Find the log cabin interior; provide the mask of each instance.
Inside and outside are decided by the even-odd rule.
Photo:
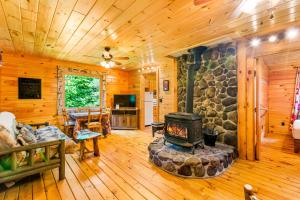
[[[300,187],[300,38],[299,1],[295,0],[46,0],[0,0],[0,199],[64,200],[75,199],[135,199],[167,200],[176,199],[252,199],[299,199]]]

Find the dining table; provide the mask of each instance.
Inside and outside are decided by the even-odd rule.
[[[70,119],[75,121],[74,132],[75,134],[78,130],[79,132],[82,128],[84,123],[86,123],[88,120],[88,112],[71,112],[73,113],[69,113],[69,115]],[[102,125],[102,133],[104,136],[110,133],[111,133],[110,117],[110,113],[106,112],[103,112],[102,115],[102,121],[101,119]],[[100,115],[100,112],[93,112],[90,114],[94,117]]]

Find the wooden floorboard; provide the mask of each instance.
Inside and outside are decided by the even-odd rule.
[[[98,158],[91,155],[83,161],[78,161],[78,154],[70,155],[66,155],[66,179],[61,181],[58,178],[58,168],[45,172],[40,175],[35,175],[24,179],[18,182],[12,187],[8,189],[2,185],[0,192],[0,200],[14,199],[29,200],[33,199],[38,200],[51,200],[55,199],[70,200],[78,199],[79,200],[95,199],[106,200],[128,200],[132,199],[137,200],[175,200],[180,199],[184,200],[213,199],[243,199],[243,185],[247,183],[252,184],[257,191],[258,198],[266,200],[270,199],[299,199],[300,189],[300,155],[293,153],[293,142],[291,136],[270,135],[265,138],[262,149],[262,160],[253,162],[242,160],[237,160],[230,169],[220,176],[209,179],[186,179],[173,176],[153,166],[148,160],[148,155],[147,146],[153,139],[149,131],[115,131],[106,138],[101,138],[99,142],[101,155]],[[91,141],[87,147],[92,147]]]

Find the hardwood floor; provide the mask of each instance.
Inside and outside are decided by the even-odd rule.
[[[0,192],[0,200],[21,199],[63,199],[67,200],[78,199],[82,200],[87,199],[138,199],[164,200],[179,199],[243,199],[243,184],[250,183],[256,188],[259,199],[299,199],[300,187],[300,155],[293,154],[291,148],[291,142],[286,143],[288,148],[281,148],[271,143],[272,140],[266,140],[262,150],[262,161],[255,162],[240,160],[236,161],[230,169],[222,175],[218,177],[210,179],[185,179],[176,177],[158,169],[148,162],[147,144],[153,139],[149,131],[114,131],[114,133],[106,138],[100,140],[100,148],[101,156],[97,158],[91,156],[82,162],[78,162],[78,155],[66,155],[66,179],[62,181],[58,181],[58,170],[47,171],[41,175],[32,176],[20,181],[14,187],[7,189],[3,188]],[[286,138],[287,141],[291,141],[291,138]]]

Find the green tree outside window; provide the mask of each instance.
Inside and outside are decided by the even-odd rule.
[[[83,76],[69,75],[65,75],[65,104],[66,108],[83,107],[90,107],[99,106],[100,104],[100,79],[91,77]]]

